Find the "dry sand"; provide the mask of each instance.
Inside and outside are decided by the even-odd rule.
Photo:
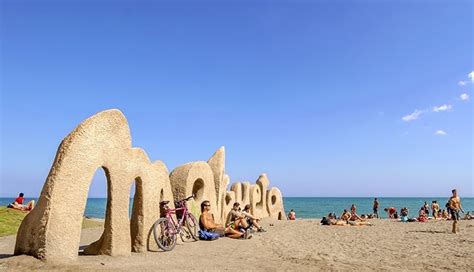
[[[172,252],[160,252],[134,253],[128,257],[92,256],[79,256],[77,261],[64,264],[45,263],[29,256],[12,256],[15,240],[15,236],[0,237],[0,271],[59,270],[77,271],[102,270],[116,271],[197,270],[203,271],[242,270],[296,270],[300,271],[317,270],[330,270],[347,271],[351,270],[436,271],[443,270],[474,271],[474,220],[460,222],[460,233],[450,234],[451,221],[435,221],[424,223],[403,223],[386,220],[372,220],[375,226],[353,227],[320,226],[319,220],[300,220],[289,222],[267,220],[263,223],[268,232],[255,234],[252,240],[235,240],[223,238],[216,241],[180,242]],[[82,230],[81,245],[86,245],[100,237],[102,228]]]

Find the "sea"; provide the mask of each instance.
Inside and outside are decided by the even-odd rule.
[[[345,208],[350,210],[351,205],[356,204],[358,215],[372,213],[373,198],[351,197],[284,197],[284,207],[287,214],[291,208],[295,211],[298,218],[321,218],[331,212],[335,212],[339,216]],[[437,200],[442,209],[448,201],[448,197],[417,197],[401,198],[378,197],[379,205],[379,215],[386,216],[382,208],[389,207],[394,207],[399,210],[404,207],[409,208],[409,216],[415,217],[425,201],[431,205],[432,200]],[[88,198],[84,215],[85,217],[101,218],[105,218],[106,198]],[[463,209],[467,212],[474,213],[474,198],[461,198]],[[14,200],[14,197],[10,198],[0,198],[0,206],[6,206]],[[27,199],[26,202],[33,198]]]

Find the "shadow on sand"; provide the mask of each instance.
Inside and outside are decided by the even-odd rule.
[[[0,259],[2,259],[12,257],[15,255],[11,254],[0,254]]]
[[[446,231],[427,230],[414,230],[412,231],[407,231],[407,233],[424,233],[437,234],[435,233],[443,234],[450,233]]]

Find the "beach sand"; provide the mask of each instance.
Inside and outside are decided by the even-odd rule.
[[[223,238],[216,241],[180,242],[172,252],[161,252],[134,253],[127,257],[93,256],[79,256],[77,261],[61,264],[46,263],[29,256],[12,256],[15,240],[14,236],[0,237],[0,271],[57,270],[81,271],[98,270],[118,271],[189,270],[207,271],[238,270],[257,270],[261,271],[288,270],[306,271],[311,270],[330,270],[347,271],[351,270],[432,271],[448,270],[465,271],[474,271],[474,220],[459,222],[460,233],[451,235],[451,221],[432,221],[425,223],[404,223],[387,220],[371,220],[375,226],[354,227],[320,226],[319,220],[280,221],[265,220],[263,224],[269,232],[255,234],[251,240],[235,240]],[[81,237],[81,245],[87,245],[100,237],[102,228],[83,229]]]

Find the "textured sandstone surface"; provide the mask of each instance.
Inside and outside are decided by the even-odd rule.
[[[153,224],[160,216],[159,201],[170,200],[169,207],[174,208],[173,200],[181,199],[194,194],[195,198],[187,203],[189,209],[198,217],[200,213],[200,203],[204,200],[209,200],[217,222],[224,222],[234,202],[238,202],[243,206],[249,203],[255,216],[285,220],[284,208],[281,192],[276,188],[268,189],[269,181],[266,175],[262,174],[253,186],[247,182],[233,184],[230,191],[226,191],[230,178],[225,173],[225,149],[221,146],[207,162],[203,161],[187,163],[174,169],[170,175],[164,163],[160,161],[151,162],[144,150],[132,147],[129,125],[124,115],[119,110],[113,109],[98,113],[84,121],[63,139],[57,151],[56,157],[44,185],[35,209],[26,216],[18,230],[15,248],[15,255],[24,254],[31,255],[44,260],[65,261],[77,258],[81,231],[81,225],[91,181],[97,169],[103,168],[107,179],[107,206],[103,233],[100,238],[84,249],[84,253],[93,255],[104,254],[113,256],[130,255],[130,252],[143,252],[157,247],[149,234]],[[129,218],[129,199],[131,185],[135,183],[135,192],[131,217]]]

